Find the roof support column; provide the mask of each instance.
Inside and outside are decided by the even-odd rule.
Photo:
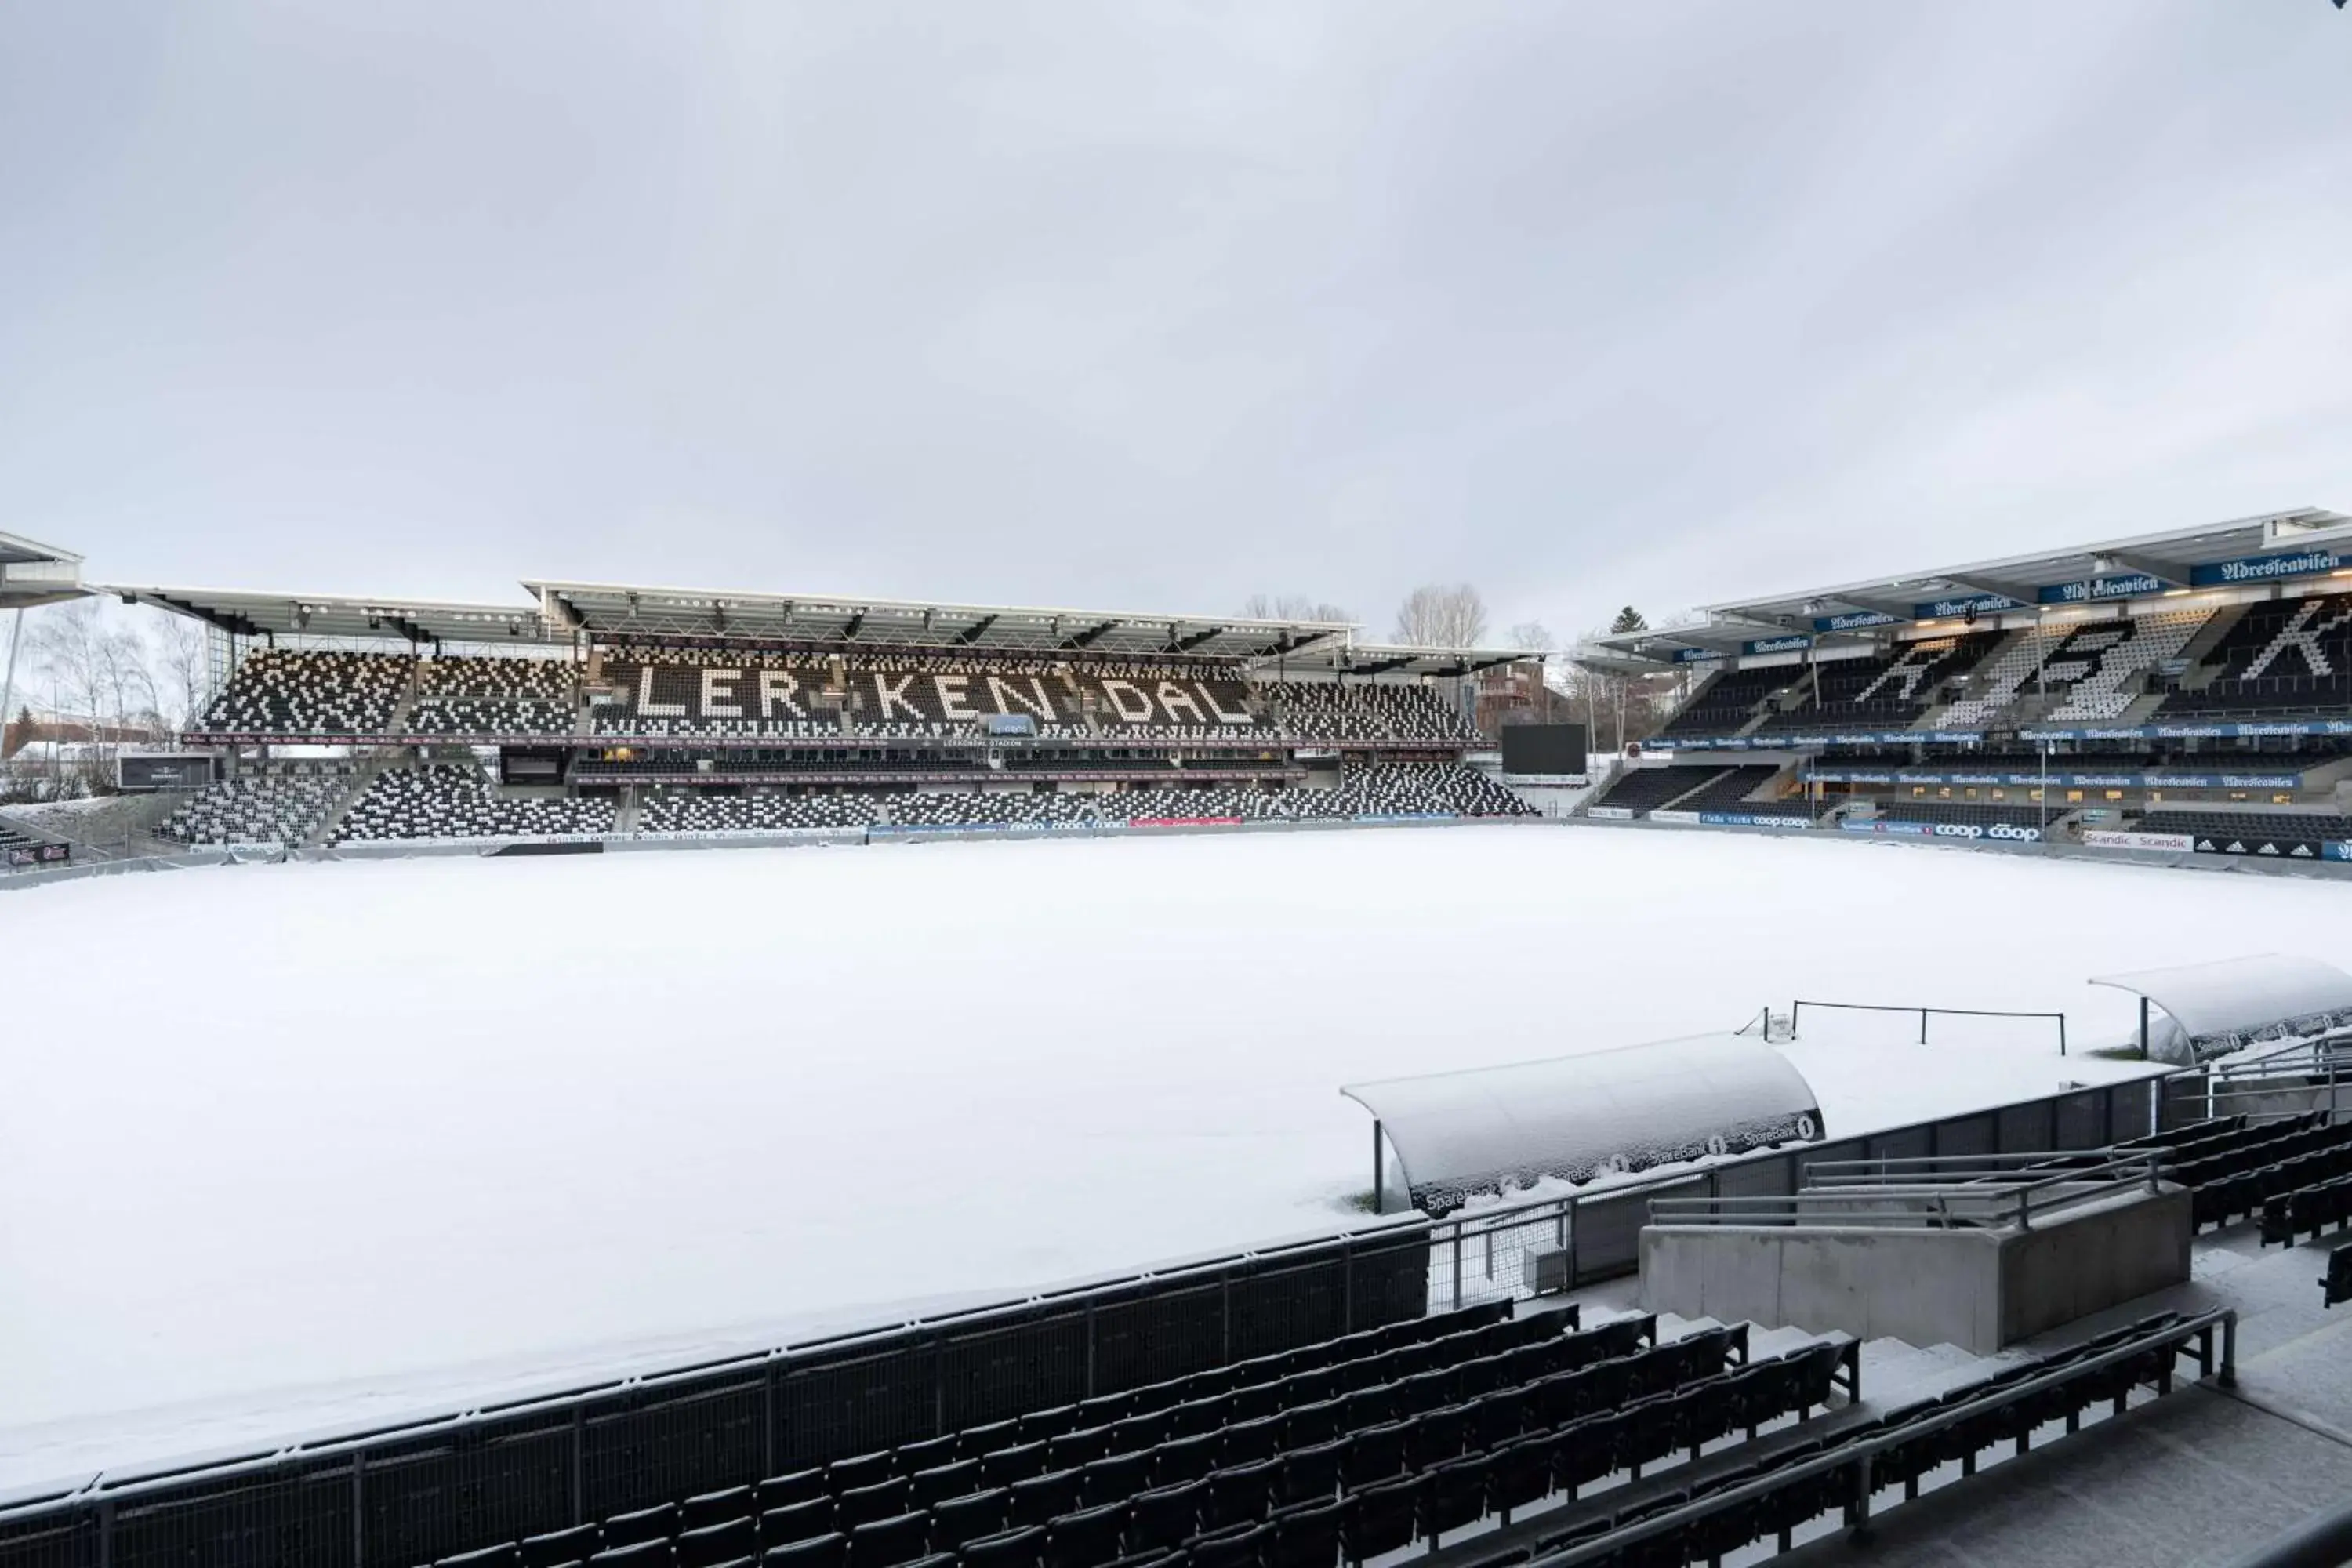
[[[0,675],[0,737],[5,737],[7,724],[12,721],[13,683],[23,623],[26,611],[21,606],[15,611],[5,675]]]

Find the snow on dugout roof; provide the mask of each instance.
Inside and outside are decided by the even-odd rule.
[[[1803,1077],[1780,1052],[1753,1037],[1727,1034],[1700,1036],[1544,1060],[1344,1086],[1340,1092],[1371,1111],[1396,1153],[1414,1204],[1447,1208],[1473,1193],[1496,1191],[1548,1176],[1580,1183],[1606,1171],[1633,1170],[1824,1135],[1816,1096]]]
[[[2192,1059],[2222,1054],[2263,1039],[2301,1037],[2352,1022],[2352,975],[2331,964],[2307,957],[2273,953],[2090,978],[2090,983],[2136,993],[2174,1020],[2188,1038]]]
[[[2215,584],[2199,582],[2200,569],[2281,552],[2352,551],[2352,516],[2316,507],[2299,507],[2211,524],[1705,606],[1695,625],[1592,638],[1579,653],[1580,661],[1602,668],[1653,669],[1696,656],[1729,658],[1762,650],[1749,645],[1797,638],[1826,645],[1864,642],[1898,628],[1960,628],[1969,618],[1961,607],[1974,603],[1987,620],[2004,610],[2033,613],[2102,605],[2119,613],[2129,600],[2176,596]],[[1951,614],[1922,616],[1923,607],[1950,606]],[[2076,590],[2077,597],[2053,597]]]

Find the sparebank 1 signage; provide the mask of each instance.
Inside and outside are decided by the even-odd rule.
[[[1995,613],[2023,607],[2020,601],[2000,595],[1984,594],[1968,597],[1952,597],[1914,605],[1914,614],[1916,618],[1926,620],[1948,618]]]
[[[1812,647],[1812,637],[1800,634],[1748,640],[1741,645],[1745,655],[1759,655],[1802,651]]]
[[[2334,550],[2317,549],[2296,552],[2244,557],[2195,566],[2191,570],[2191,583],[2198,586],[2226,585],[2265,582],[2333,572],[2352,563],[2351,559]]]
[[[2098,576],[2085,580],[2046,585],[2038,590],[2039,602],[2045,605],[2085,603],[2127,598],[2162,593],[2171,584],[2147,573],[2127,574]]]

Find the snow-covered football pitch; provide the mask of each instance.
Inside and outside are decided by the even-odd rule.
[[[972,1298],[1361,1223],[1368,1124],[1340,1083],[1730,1029],[1793,998],[2066,1011],[2076,1054],[2062,1058],[2046,1026],[1956,1027],[1923,1049],[1909,1018],[1827,1022],[1790,1050],[1840,1135],[2017,1099],[2139,1069],[2083,1054],[2130,1033],[2130,1000],[2084,983],[2094,973],[2270,950],[2352,963],[2352,889],[2324,881],[2221,876],[1811,838],[1505,826],[1445,829],[269,866],[82,881],[0,898],[0,1488],[398,1415],[898,1316],[907,1304]]]

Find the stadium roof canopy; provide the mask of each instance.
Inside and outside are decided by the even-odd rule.
[[[420,642],[532,642],[547,640],[548,630],[537,609],[526,604],[499,605],[181,587],[110,585],[105,590],[125,600],[187,616],[241,637],[376,637]]]
[[[820,595],[790,595],[559,582],[527,582],[551,627],[583,628],[593,635],[726,637],[867,649],[963,648],[988,652],[1188,655],[1207,658],[1261,658],[1289,655],[1320,645],[1344,645],[1353,630],[1349,623],[944,604]]]
[[[1351,623],[943,604],[833,595],[802,595],[557,582],[527,582],[535,602],[507,605],[168,586],[109,586],[121,599],[185,615],[237,636],[482,643],[570,642],[573,637],[722,640],[871,651],[940,649],[1021,654],[1175,655],[1282,666],[1290,672],[1378,676],[1459,676],[1535,655],[1511,648],[1453,649],[1355,642]]]
[[[1540,652],[1512,648],[1459,648],[1357,643],[1318,646],[1282,660],[1288,673],[1326,670],[1360,677],[1392,674],[1439,677],[1459,677],[1502,665],[1543,658]]]
[[[85,592],[80,581],[81,555],[0,531],[0,609],[21,609],[82,596]]]
[[[1578,661],[1600,668],[1642,671],[1699,658],[1789,651],[1811,644],[1862,643],[1905,627],[1971,625],[2010,615],[2021,623],[2049,610],[2185,595],[2200,589],[2254,586],[2333,574],[2352,575],[2352,516],[2307,506],[2208,525],[1705,606],[1694,626],[1596,637],[1578,650]]]

